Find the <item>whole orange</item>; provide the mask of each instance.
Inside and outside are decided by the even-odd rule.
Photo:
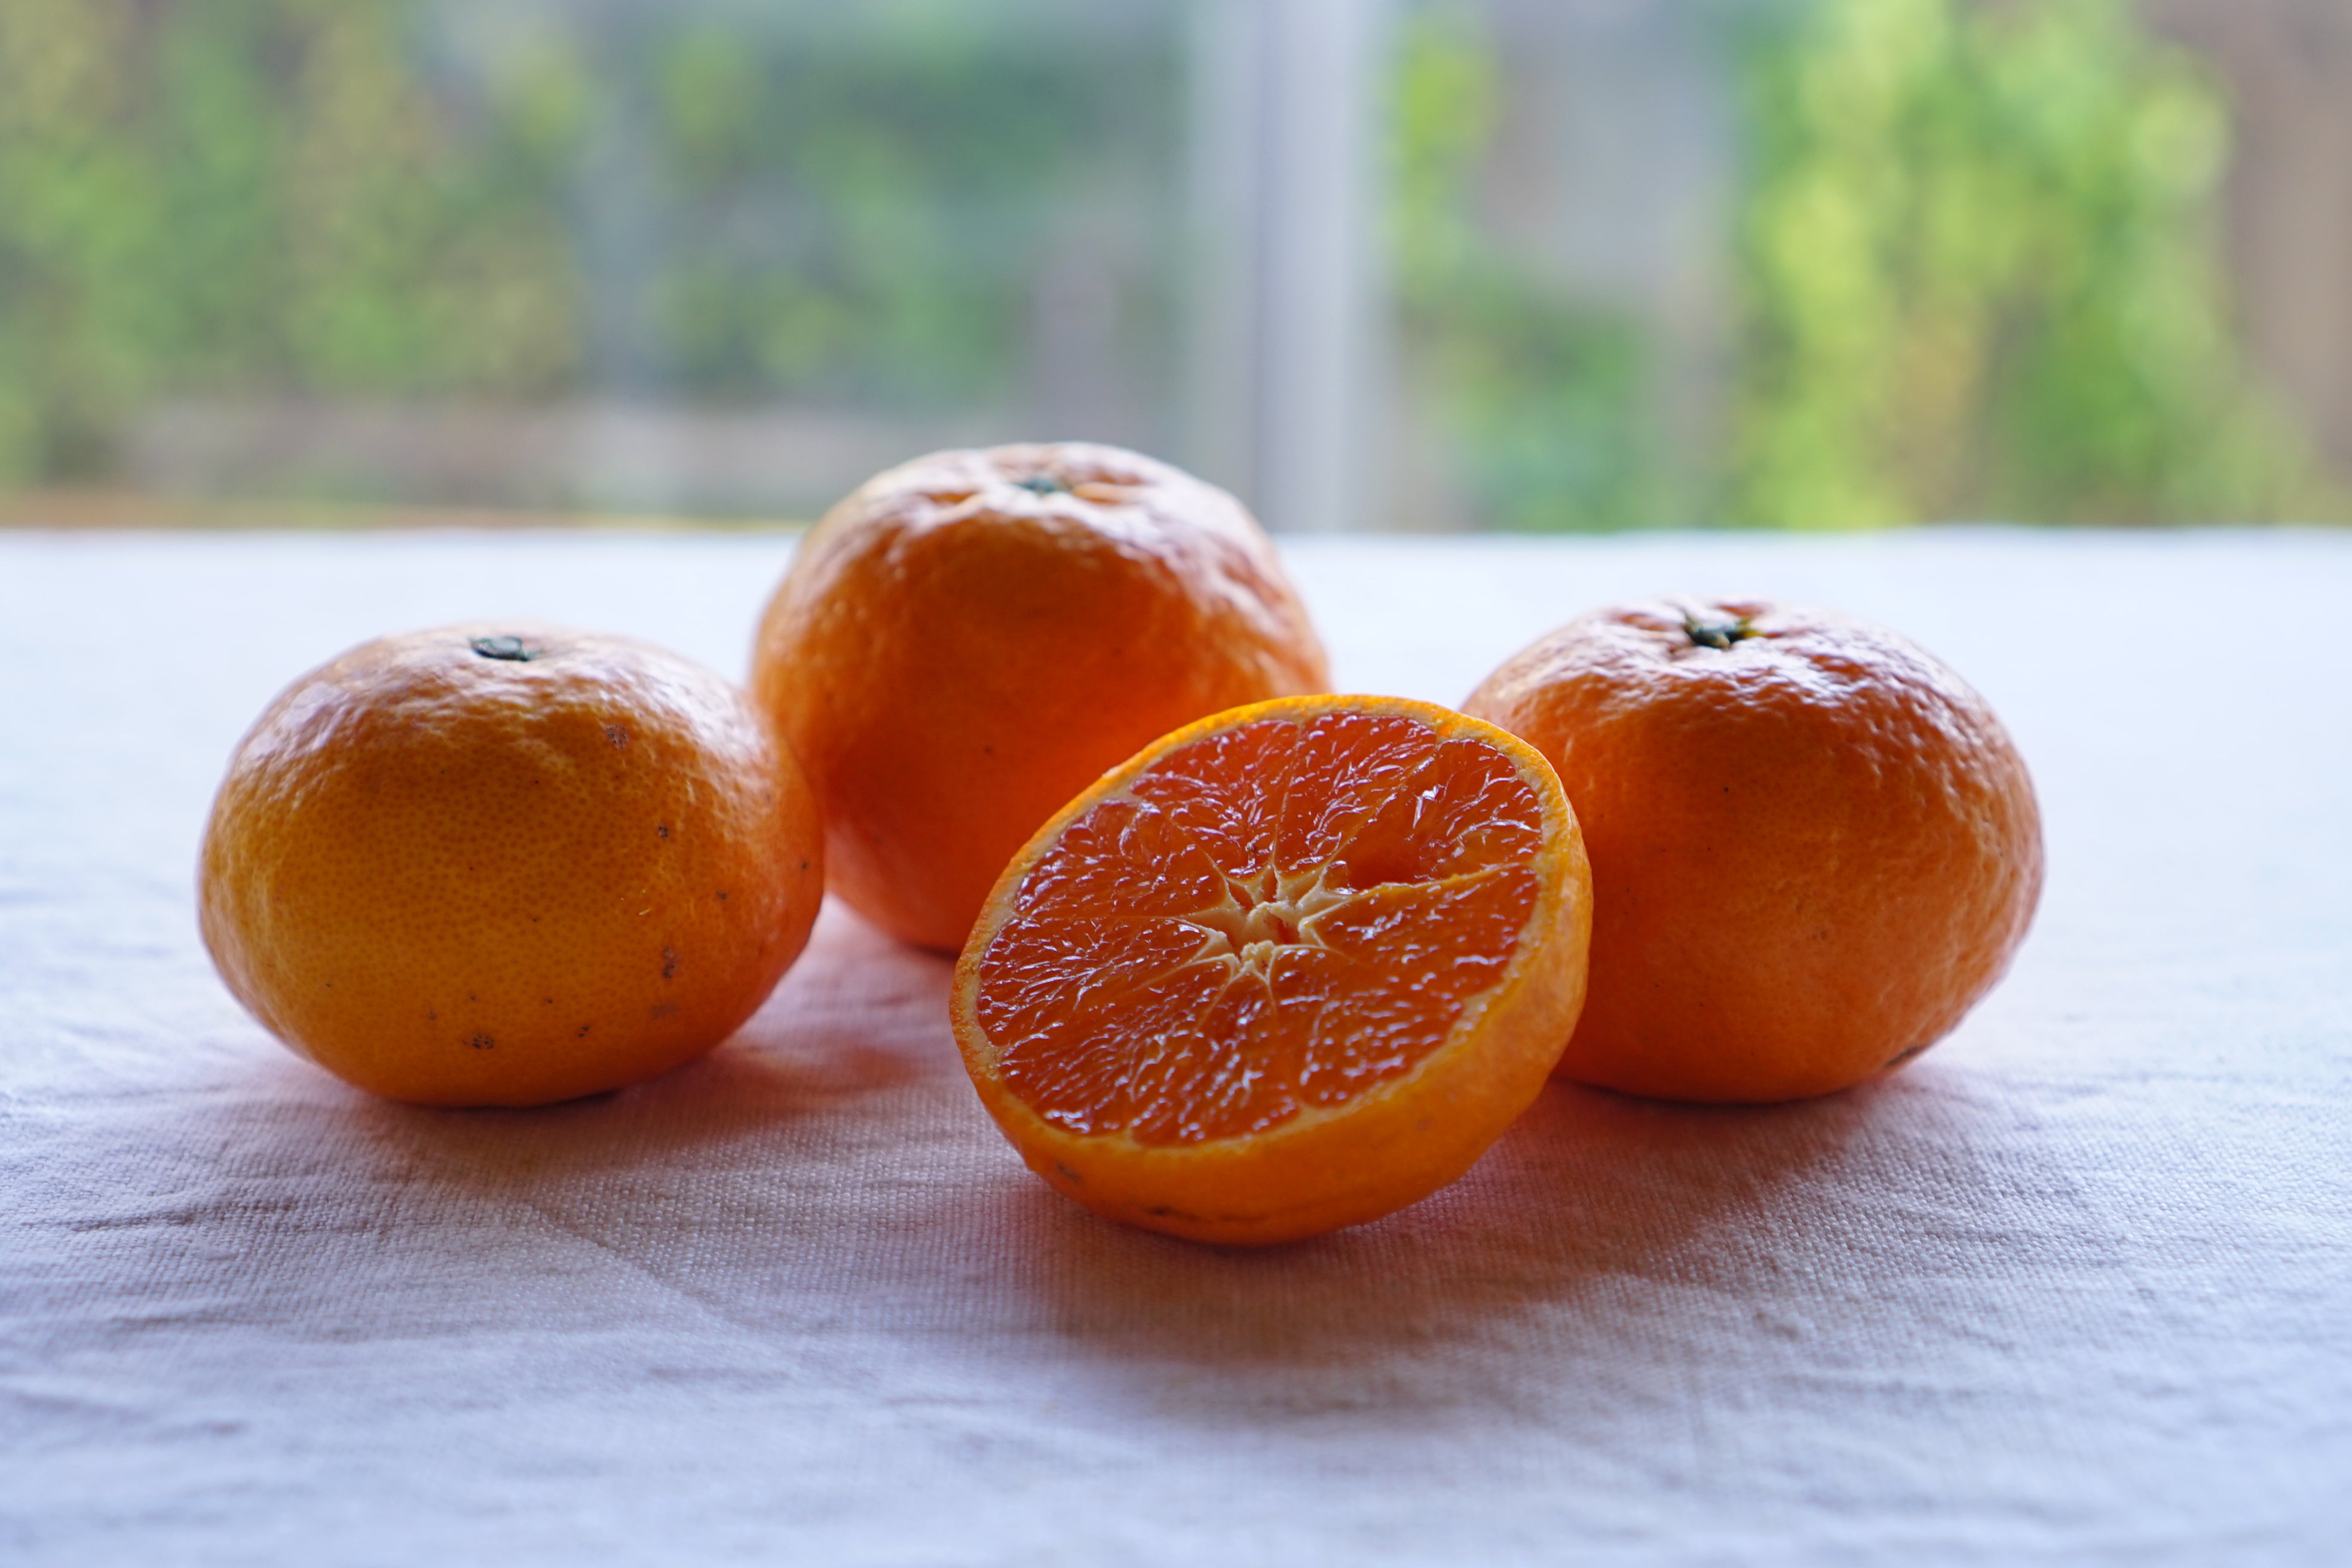
[[[232,992],[280,1039],[352,1084],[398,1100],[434,1105],[533,1105],[609,1089],[666,1071],[719,1044],[758,1007],[804,943],[823,894],[822,833],[813,792],[761,718],[731,684],[678,656],[624,639],[528,625],[457,626],[370,642],[300,678],[275,700],[239,744],[214,805],[200,860],[200,916],[204,938]]]
[[[1510,658],[1464,706],[1528,741],[1554,763],[1587,837],[1595,898],[1589,1000],[1558,1071],[1580,1081],[1645,1095],[1706,1101],[1772,1101],[1833,1091],[1901,1062],[1944,1037],[2003,973],[2030,921],[2043,879],[2040,816],[2024,761],[1990,707],[1952,671],[1897,634],[1834,614],[1757,601],[1670,598],[1590,612]]]
[[[941,452],[882,473],[836,505],[804,541],[766,611],[754,650],[752,689],[801,758],[824,805],[832,885],[852,906],[903,940],[946,952],[960,949],[998,872],[1044,821],[1102,773],[1163,733],[1205,715],[1255,700],[1321,690],[1328,679],[1323,650],[1265,534],[1234,498],[1163,463],[1110,447],[1068,444]]]

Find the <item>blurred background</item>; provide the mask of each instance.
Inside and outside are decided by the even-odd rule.
[[[2352,482],[2352,7],[2338,0],[0,0],[0,521],[806,520],[875,469],[940,445],[1094,437],[1166,455],[1236,490],[1289,530],[1853,529],[1953,519],[2109,524],[2344,520]]]

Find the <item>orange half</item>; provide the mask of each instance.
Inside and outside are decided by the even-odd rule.
[[[1171,733],[1103,778],[1042,827],[998,879],[959,962],[950,1005],[957,1040],[982,1100],[1027,1163],[1058,1191],[1104,1216],[1197,1240],[1278,1243],[1372,1219],[1423,1198],[1462,1174],[1538,1094],[1573,1027],[1584,996],[1591,882],[1576,816],[1543,756],[1498,727],[1429,704],[1385,697],[1323,696],[1276,700],[1229,710]]]

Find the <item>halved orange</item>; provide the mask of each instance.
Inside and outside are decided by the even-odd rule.
[[[1066,1196],[1106,1217],[1198,1240],[1256,1244],[1290,1240],[1374,1218],[1423,1198],[1462,1174],[1539,1093],[1581,1009],[1591,922],[1591,875],[1575,816],[1549,763],[1500,728],[1430,704],[1386,697],[1324,696],[1275,700],[1229,710],[1169,734],[1100,780],[1041,828],[999,878],[959,962],[951,1003],[955,1036],[982,1100],[1029,1166]]]

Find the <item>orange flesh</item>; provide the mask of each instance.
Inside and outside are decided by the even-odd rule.
[[[1316,1110],[1338,1108],[1412,1070],[1448,1038],[1466,1003],[1501,978],[1538,900],[1543,803],[1507,755],[1477,741],[1447,739],[1407,716],[1343,711],[1247,723],[1168,753],[1122,792],[1070,822],[1031,868],[980,965],[975,1016],[997,1051],[1000,1081],[1048,1122],[1079,1135],[1120,1134],[1141,1145],[1181,1145],[1259,1132]]]

